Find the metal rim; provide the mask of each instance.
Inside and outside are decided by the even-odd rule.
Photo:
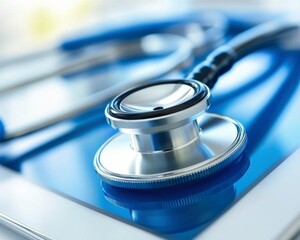
[[[140,119],[153,118],[168,115],[177,112],[181,111],[194,105],[203,100],[208,94],[208,92],[204,85],[196,81],[190,80],[180,79],[178,80],[169,80],[161,82],[152,83],[137,87],[129,90],[119,95],[111,101],[109,105],[107,110],[110,115],[115,118],[134,120]],[[131,112],[125,111],[120,107],[121,103],[125,98],[134,93],[138,91],[159,85],[165,85],[167,84],[180,84],[187,85],[194,89],[194,93],[193,97],[181,103],[171,107],[160,109],[154,111],[138,112]]]
[[[172,106],[168,106],[163,110],[169,110],[164,115],[160,116],[156,116],[156,111],[138,111],[137,114],[143,114],[145,113],[153,115],[149,112],[155,112],[152,117],[147,118],[143,119],[125,119],[118,117],[114,117],[109,113],[110,105],[106,106],[105,113],[108,123],[113,127],[124,133],[132,134],[137,133],[150,133],[164,131],[168,128],[175,128],[191,122],[197,118],[205,112],[209,108],[210,104],[210,98],[211,96],[209,88],[205,85],[193,80],[188,80],[187,82],[188,84],[182,84],[182,82],[178,82],[175,80],[175,85],[188,86],[192,89],[189,82],[195,83],[196,89],[202,92],[194,101],[194,95],[192,98],[186,99]],[[176,105],[182,103],[182,104],[179,110],[175,111]],[[140,88],[144,90],[151,89],[146,85]],[[170,83],[170,85],[174,85],[173,81],[165,81]],[[132,111],[134,115],[137,112]],[[155,84],[155,87],[160,85]],[[165,86],[169,86],[167,83]],[[187,104],[185,103],[190,102]]]

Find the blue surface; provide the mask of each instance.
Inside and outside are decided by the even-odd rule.
[[[4,139],[5,134],[5,130],[3,120],[2,122],[0,118],[0,141],[3,137]]]
[[[300,124],[298,119],[300,102],[299,75],[296,58],[299,53],[291,52],[283,54],[279,52],[269,51],[251,55],[242,61],[220,80],[213,92],[213,100],[210,112],[217,112],[231,117],[240,121],[246,128],[249,141],[245,153],[250,159],[234,163],[212,178],[195,183],[191,188],[185,187],[177,194],[178,188],[169,188],[169,194],[161,193],[163,200],[151,199],[151,209],[143,209],[142,198],[150,192],[137,192],[138,199],[130,199],[125,202],[120,200],[120,192],[113,196],[111,191],[104,194],[101,182],[93,167],[93,158],[96,151],[115,131],[107,125],[104,119],[103,107],[93,110],[99,114],[88,114],[71,120],[83,127],[76,130],[58,132],[59,139],[46,138],[44,145],[31,153],[25,148],[19,151],[10,151],[37,137],[64,126],[65,122],[14,142],[2,144],[0,154],[1,162],[18,171],[28,178],[56,191],[81,201],[86,205],[116,216],[132,223],[143,226],[159,234],[178,239],[191,238],[197,235],[208,225],[250,189],[265,175],[277,165],[294,150],[300,146]],[[237,174],[224,186],[224,177]],[[190,221],[188,225],[181,224],[186,221]]]

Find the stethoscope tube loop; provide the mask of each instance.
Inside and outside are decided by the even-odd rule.
[[[180,36],[168,34],[155,34],[142,38],[126,42],[116,42],[108,45],[107,49],[102,54],[103,58],[101,58],[99,54],[97,62],[103,64],[103,65],[112,63],[117,59],[141,57],[151,57],[152,54],[157,54],[162,51],[167,56],[163,59],[158,61],[155,72],[151,68],[138,74],[133,75],[124,82],[119,80],[117,83],[112,82],[112,86],[105,85],[107,87],[94,94],[83,99],[76,104],[72,105],[62,113],[59,111],[55,114],[39,121],[22,125],[16,128],[9,122],[7,123],[4,114],[2,121],[3,130],[0,136],[0,141],[6,141],[15,139],[35,132],[57,123],[76,116],[89,110],[90,109],[95,107],[102,103],[106,102],[129,87],[132,87],[138,84],[151,80],[182,67],[182,65],[191,60],[192,49],[193,47],[188,40]],[[2,90],[9,96],[6,91],[11,91],[13,87],[20,88],[23,84],[16,86],[12,85],[7,88],[0,89],[0,94]],[[150,40],[153,40],[159,43],[154,50]],[[131,52],[128,51],[127,46],[131,46],[133,43],[135,51]],[[168,51],[163,47],[166,44],[168,44]],[[66,74],[69,72],[60,72],[60,74]],[[111,55],[108,53],[115,53]]]

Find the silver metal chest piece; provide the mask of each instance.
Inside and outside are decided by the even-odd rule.
[[[206,112],[210,104],[210,91],[204,84],[193,80],[169,80],[136,87],[116,97],[107,107],[105,113],[109,124],[121,132],[110,139],[100,148],[96,154],[94,162],[95,169],[107,183],[120,187],[145,189],[166,187],[187,182],[210,175],[224,167],[238,157],[245,148],[247,136],[241,124],[227,117]]]

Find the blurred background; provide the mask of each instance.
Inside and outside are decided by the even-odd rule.
[[[206,53],[242,31],[257,23],[262,16],[299,16],[300,9],[299,0],[139,0],[32,0],[28,1],[16,0],[0,2],[0,163],[45,186],[128,220],[132,220],[129,211],[117,207],[107,202],[99,186],[99,179],[93,167],[93,160],[96,150],[116,132],[106,123],[103,110],[111,95],[101,100],[115,85],[118,91],[111,91],[114,96],[126,85],[141,79],[148,81],[149,72],[151,81],[160,78],[178,78],[186,74],[193,64],[202,60]],[[299,48],[282,49],[277,46],[272,46],[245,58],[223,78],[213,90],[214,100],[210,111],[229,116],[240,121],[249,133],[248,137],[251,156],[251,165],[249,171],[236,185],[236,197],[238,198],[282,159],[298,147],[300,127],[298,114],[300,105],[299,70]],[[137,46],[145,47],[144,59],[135,55],[118,59],[118,54],[110,54],[101,66],[101,60],[87,67],[83,60],[84,69],[80,69],[70,73],[67,68],[81,59],[86,60],[86,55],[100,59],[108,45],[102,45],[89,48],[81,52],[64,51],[60,48],[64,40],[94,31],[102,33],[114,27],[122,30],[122,26],[134,26],[126,23],[139,23],[143,21],[172,16],[178,17],[182,13],[190,10],[220,10],[221,14],[211,26],[221,35],[198,56],[193,55],[186,61],[180,62],[180,69],[170,66],[169,59],[173,60],[178,55],[178,49],[186,49],[187,42],[173,37],[174,45],[169,40],[155,51],[155,42],[144,46],[141,40]],[[239,20],[227,33],[227,22],[218,25],[226,14],[231,17],[232,23],[236,15]],[[204,33],[211,33],[205,28],[198,27],[195,32],[200,36],[200,45],[205,43]],[[8,61],[26,55],[31,56],[20,61]],[[48,58],[42,54],[36,57],[33,53],[46,52],[50,53]],[[82,110],[82,106],[90,102],[89,108]],[[160,69],[166,65],[167,71],[161,73]],[[125,34],[121,31],[120,38],[127,34],[128,28]],[[17,88],[13,83],[21,83]],[[113,47],[121,46],[113,43]],[[78,110],[77,114],[69,114]],[[62,68],[65,72],[56,70]],[[243,23],[251,21],[249,25]]]
[[[299,2],[296,0],[250,0],[246,1],[240,0],[229,0],[225,1],[211,0],[153,0],[149,1],[125,0],[121,1],[115,0],[53,0],[49,1],[45,0],[32,0],[25,3],[21,0],[11,0],[9,1],[1,1],[0,14],[1,18],[0,25],[0,59],[4,59],[11,56],[16,56],[40,49],[49,48],[57,43],[61,38],[81,29],[98,26],[107,23],[116,23],[121,22],[125,19],[129,19],[157,15],[163,15],[167,13],[182,11],[196,8],[203,9],[220,9],[232,12],[240,13],[243,11],[259,11],[276,12],[292,14],[299,12]]]

